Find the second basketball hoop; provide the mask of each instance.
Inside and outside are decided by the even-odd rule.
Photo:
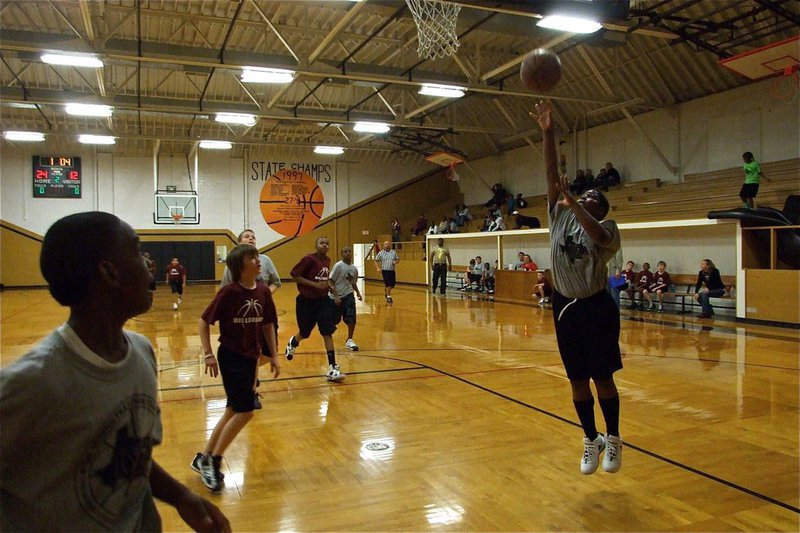
[[[418,30],[418,55],[424,59],[440,59],[454,54],[460,45],[456,31],[457,18],[461,8],[460,4],[445,2],[438,0],[405,0],[412,14]]]

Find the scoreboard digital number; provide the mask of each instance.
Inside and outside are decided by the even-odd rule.
[[[48,156],[33,156],[33,197],[38,198],[81,198],[82,185],[81,162],[80,157]]]

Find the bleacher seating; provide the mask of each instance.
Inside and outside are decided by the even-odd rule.
[[[709,172],[686,175],[683,183],[665,183],[657,179],[632,182],[612,188],[606,194],[612,209],[608,217],[619,222],[644,222],[660,220],[676,220],[706,218],[708,211],[742,207],[738,196],[743,180],[743,172],[741,166]],[[762,172],[770,181],[763,180],[756,201],[756,206],[782,209],[787,195],[800,194],[800,159],[761,163]],[[519,211],[524,215],[538,217],[544,227],[548,226],[546,199],[545,194],[526,198],[530,205]],[[463,231],[480,231],[486,211],[483,206],[469,206],[474,218]],[[514,225],[513,216],[504,215],[510,230]]]

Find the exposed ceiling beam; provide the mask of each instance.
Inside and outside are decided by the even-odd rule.
[[[355,2],[352,6],[330,31],[324,38],[322,42],[311,53],[308,58],[307,64],[309,65],[313,64],[336,37],[353,19],[367,3],[366,0],[361,2]]]
[[[299,57],[281,34],[280,32],[261,9],[254,0],[249,0],[250,3],[263,20],[277,37],[287,50],[295,59],[300,64],[300,59]]]

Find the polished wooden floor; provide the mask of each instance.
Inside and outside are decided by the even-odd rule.
[[[473,295],[433,296],[420,287],[398,287],[393,305],[386,305],[381,287],[367,283],[356,336],[360,352],[344,351],[345,330],[335,333],[338,360],[348,379],[340,386],[324,381],[325,354],[317,333],[301,345],[293,362],[284,361],[282,378],[271,382],[262,368],[264,407],[228,450],[224,463],[227,485],[221,494],[211,496],[188,465],[225,407],[221,381],[203,376],[196,318],[213,296],[214,286],[189,286],[182,310],[173,313],[166,289],[159,287],[152,310],[127,324],[152,339],[159,359],[164,441],[154,454],[159,462],[184,483],[218,503],[238,531],[531,531],[546,530],[643,531],[797,531],[800,527],[798,413],[800,331],[739,324],[723,320],[698,322],[693,316],[623,311],[622,340],[625,369],[616,375],[622,401],[622,435],[626,442],[623,471],[583,476],[578,472],[582,443],[554,336],[550,310],[498,303]],[[0,294],[3,366],[16,359],[67,317],[43,289]],[[285,284],[275,296],[280,315],[280,346],[295,332],[293,284]],[[160,506],[166,530],[186,529],[171,508]]]

